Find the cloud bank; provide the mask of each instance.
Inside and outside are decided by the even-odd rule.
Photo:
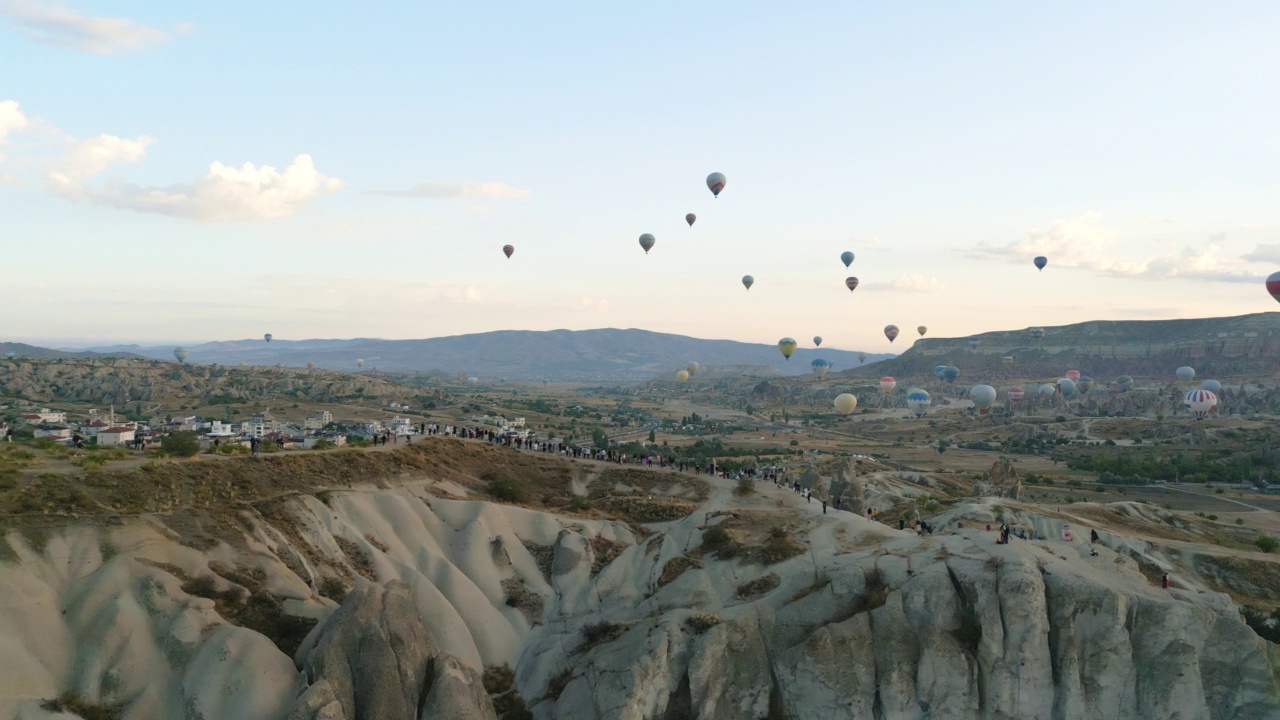
[[[167,42],[170,38],[169,33],[126,18],[84,16],[61,3],[32,0],[0,0],[0,16],[6,19],[11,26],[35,42],[96,54],[111,54],[122,51],[138,50]]]

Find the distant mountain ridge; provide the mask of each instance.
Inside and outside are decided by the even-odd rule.
[[[25,343],[5,342],[0,342],[0,357],[6,357],[40,359],[66,359],[70,358],[85,359],[113,357],[135,359],[143,359],[143,355],[122,350],[118,351],[102,352],[83,350],[72,350],[54,349],[30,345]]]
[[[919,339],[899,357],[878,364],[872,373],[898,376],[931,375],[936,365],[954,365],[961,370],[960,382],[1009,377],[1056,377],[1074,368],[1098,381],[1123,374],[1153,379],[1172,378],[1177,366],[1193,366],[1200,378],[1274,373],[1280,360],[1280,311],[1229,317],[1167,320],[1091,321],[1061,326],[1043,326],[1044,336],[1038,341],[1031,337],[1030,328],[978,333],[979,346],[972,348],[969,337]],[[1012,365],[1005,365],[1004,357],[1012,358]],[[855,368],[848,375],[864,374]]]
[[[364,370],[377,369],[392,372],[427,372],[438,369],[489,379],[583,381],[645,381],[695,362],[705,366],[731,365],[757,367],[761,375],[796,375],[809,372],[811,361],[820,358],[830,361],[837,370],[859,365],[858,352],[821,348],[798,348],[789,361],[772,345],[704,339],[637,329],[607,329],[524,331],[510,330],[416,340],[345,339],[273,340],[269,344],[261,339],[215,342],[187,346],[189,363],[206,363],[305,366],[309,361],[324,369],[357,371],[356,359],[365,359]],[[92,347],[96,352],[127,353],[171,361],[174,346],[129,346]],[[894,356],[867,353],[867,364]]]

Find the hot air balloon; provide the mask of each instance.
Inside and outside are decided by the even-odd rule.
[[[823,339],[821,336],[815,336],[813,339],[814,345],[820,347],[821,344]]]
[[[1178,367],[1175,373],[1178,380],[1184,382],[1189,382],[1193,380],[1195,375],[1195,370],[1189,366]]]
[[[1116,379],[1116,383],[1122,392],[1128,392],[1132,387],[1134,381],[1132,377],[1127,375],[1122,375]]]
[[[940,380],[942,380],[944,376],[947,366],[945,365],[939,365],[934,367],[934,372],[935,376]]]
[[[308,361],[307,366],[308,370],[314,370],[316,366],[315,362],[313,361]]]
[[[676,376],[676,380],[680,383],[684,383],[688,381],[690,377],[690,373],[686,370],[681,370],[677,371]]]
[[[479,377],[472,376],[467,378],[467,382],[472,385],[478,385],[479,381]]]
[[[978,335],[974,335],[969,338],[968,342],[971,348],[975,350],[981,343],[981,339]]]
[[[1119,383],[1114,381],[1108,385],[1109,391],[1113,393],[1117,393],[1121,392],[1121,387]]]
[[[1077,386],[1074,380],[1065,377],[1059,379],[1056,383],[1058,389],[1065,398],[1068,398],[1074,396]]]
[[[185,348],[179,347],[174,349],[173,354],[176,360],[177,359],[180,363],[184,363],[188,356],[188,352]]]
[[[1081,376],[1076,382],[1076,389],[1079,394],[1087,394],[1094,384],[1094,381],[1089,376]]]
[[[931,398],[928,392],[920,388],[911,388],[907,394],[907,407],[918,417],[924,415],[931,403]]]
[[[1029,329],[1029,334],[1032,339],[1038,342],[1044,337],[1045,333],[1044,328],[1034,327]]]
[[[888,340],[892,343],[899,334],[899,328],[895,325],[889,325],[884,328],[884,333]]]
[[[969,394],[980,414],[986,414],[995,402],[997,397],[997,391],[990,385],[981,384],[975,386],[970,389]]]
[[[858,277],[849,276],[851,277],[846,278],[845,284],[851,293],[855,290],[859,283]]]
[[[1043,270],[1043,269],[1047,264],[1047,257],[1043,256],[1038,256],[1034,258],[1034,264],[1039,270]]]
[[[927,327],[922,325],[917,327],[918,334],[922,337],[927,333]]]
[[[1075,382],[1079,380],[1081,376],[1080,371],[1073,369],[1066,371],[1065,377]]]
[[[856,257],[852,251],[846,251],[841,254],[840,258],[843,263],[846,267],[849,267]]]
[[[886,394],[892,393],[896,386],[896,379],[892,377],[887,376],[881,378],[879,382],[879,386],[882,392]]]
[[[1265,281],[1266,288],[1270,295],[1280,303],[1280,272],[1274,272]]]
[[[830,361],[823,359],[814,359],[811,363],[812,372],[820,378],[824,378],[830,368],[831,364]]]
[[[1218,399],[1215,393],[1205,389],[1197,389],[1188,392],[1185,398],[1185,402],[1187,407],[1192,413],[1197,420],[1201,420],[1216,409]]]
[[[1218,394],[1222,392],[1222,386],[1220,382],[1214,379],[1206,379],[1201,385],[1202,389]]]
[[[864,352],[859,352],[857,356],[860,364],[864,364],[867,357],[867,354]]]
[[[696,220],[696,215],[693,213],[688,213],[685,217],[686,221],[690,227],[692,226]]]
[[[700,369],[700,365],[696,362],[690,362],[686,368],[691,376],[696,374]]]
[[[1038,390],[1039,394],[1043,396],[1051,396],[1057,393],[1057,386],[1054,384],[1045,383],[1040,386]]]
[[[853,412],[857,405],[857,397],[848,393],[842,393],[835,398],[833,403],[836,410],[842,415],[847,415]]]
[[[273,336],[271,333],[267,333],[263,336],[265,341],[269,343],[273,338]]]
[[[794,352],[797,346],[797,344],[795,340],[789,337],[784,337],[778,342],[777,346],[779,350],[784,356],[788,360]]]
[[[364,363],[364,359],[357,359],[356,363],[358,367],[363,367]]]
[[[503,246],[503,252],[507,258],[511,258],[515,251],[515,249],[513,245],[508,244]]]
[[[725,186],[727,180],[725,175],[720,172],[713,172],[706,178],[706,184],[713,194],[717,198]]]
[[[639,243],[644,250],[646,254],[654,247],[656,240],[652,234],[646,233],[639,236]]]
[[[956,366],[947,366],[943,372],[943,380],[952,383],[957,379],[960,371]]]
[[[1008,397],[1011,402],[1019,402],[1025,397],[1025,390],[1019,386],[1015,386],[1008,388],[1006,392]]]
[[[748,291],[754,283],[754,278],[750,275],[744,275],[742,279],[742,283]]]
[[[1014,357],[1010,356],[1002,356],[1002,364],[1006,366],[1012,366],[1015,361]]]

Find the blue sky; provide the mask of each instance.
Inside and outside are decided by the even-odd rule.
[[[921,323],[938,336],[1097,319],[1190,317],[1272,310],[1260,279],[1280,267],[1280,8],[1273,3],[1077,3],[1069,7],[1022,3],[809,3],[797,8],[761,3],[568,3],[361,7],[345,3],[187,3],[0,0],[0,299],[7,305],[5,339],[182,341],[252,337],[425,337],[499,329],[627,327],[764,342],[822,334],[828,346],[879,351],[902,349]],[[728,175],[727,189],[714,200],[703,179],[715,169]],[[888,322],[905,328],[893,346],[880,333]],[[646,231],[658,238],[648,257],[636,241]],[[848,271],[837,258],[847,248],[858,256]],[[1030,259],[1044,253],[1050,267],[1037,273]],[[850,295],[843,280],[852,273],[863,283]],[[757,280],[749,293],[738,282],[748,272]]]

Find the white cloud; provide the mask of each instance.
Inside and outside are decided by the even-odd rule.
[[[531,190],[512,187],[503,183],[445,182],[418,184],[407,190],[383,190],[365,191],[364,195],[404,198],[430,198],[441,199],[456,198],[523,199],[531,194]]]
[[[34,41],[49,45],[69,48],[95,54],[109,54],[123,50],[136,50],[167,42],[170,36],[165,32],[126,18],[92,17],[83,15],[61,3],[35,0],[0,0],[0,17],[7,18],[10,25]]]
[[[586,312],[607,313],[610,306],[608,300],[603,299],[599,300],[595,300],[589,297],[585,297],[571,307],[575,310],[582,312]]]
[[[9,134],[24,130],[29,127],[29,120],[21,110],[18,102],[13,100],[2,100],[0,104],[0,161],[4,160],[4,148],[7,143]]]
[[[103,134],[96,137],[75,143],[60,164],[57,170],[50,172],[49,179],[57,188],[72,188],[78,185],[81,180],[100,174],[112,165],[121,162],[136,163],[142,159],[148,146],[154,143],[154,139],[146,136],[141,136],[133,140]]]
[[[1260,243],[1256,245],[1254,250],[1241,256],[1242,260],[1247,262],[1268,263],[1280,263],[1280,244],[1272,244]]]
[[[936,292],[945,290],[946,286],[942,284],[935,278],[925,276],[919,273],[906,273],[893,280],[890,284],[893,289],[917,292]]]
[[[309,155],[299,155],[282,172],[271,166],[246,163],[238,169],[215,161],[206,175],[189,184],[164,187],[145,187],[113,181],[100,188],[87,185],[84,180],[103,171],[113,163],[122,161],[137,162],[152,139],[144,137],[131,141],[104,135],[75,145],[58,171],[50,173],[49,178],[55,192],[70,199],[109,205],[120,208],[205,221],[271,220],[290,217],[303,204],[341,188],[342,182],[319,173]]]
[[[1030,265],[1034,257],[1041,255],[1048,257],[1048,269],[1069,268],[1094,270],[1111,276],[1153,279],[1168,279],[1175,278],[1227,282],[1252,282],[1258,279],[1257,275],[1240,269],[1237,261],[1222,259],[1221,254],[1223,235],[1212,236],[1203,248],[1188,246],[1171,255],[1151,256],[1137,260],[1123,260],[1120,256],[1124,238],[1122,232],[1099,225],[1099,213],[1089,212],[1068,220],[1058,220],[1046,230],[1030,230],[1027,239],[1000,246],[983,243],[965,252],[971,259],[993,259]]]

